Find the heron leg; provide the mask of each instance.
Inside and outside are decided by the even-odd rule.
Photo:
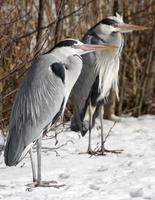
[[[32,146],[29,153],[30,153],[31,166],[32,168],[33,182],[36,182],[37,178],[36,179],[36,174],[35,165],[33,152],[33,148]]]
[[[41,185],[41,153],[42,141],[42,137],[40,137],[37,141],[37,162],[38,172],[37,176],[38,174],[37,180],[37,184],[38,186]]]
[[[105,148],[105,141],[103,129],[103,119],[104,109],[103,111],[104,108],[102,104],[100,107],[100,111],[99,112],[100,114],[99,118],[100,116],[101,131],[101,149],[98,151],[97,152],[98,155],[105,155],[105,153],[113,153],[120,154],[123,150],[122,149],[118,150],[109,150]]]
[[[101,127],[101,154],[104,155],[105,153],[104,141],[104,137],[103,126],[103,107],[101,104],[99,111],[99,115]]]
[[[91,103],[89,100],[89,134],[88,147],[88,153],[90,154],[94,153],[93,152],[91,148],[91,136],[92,122],[92,114]]]
[[[31,186],[30,184],[30,188],[29,186],[28,190],[32,188],[35,187],[52,187],[60,189],[58,188],[65,186],[65,184],[58,185],[56,181],[42,181],[41,172],[41,155],[42,141],[42,137],[40,137],[37,141],[37,165],[38,169],[37,178],[36,180],[36,173],[33,174],[33,182],[34,180],[32,187]],[[34,170],[35,168],[34,163],[33,162],[32,171],[36,171]],[[33,161],[32,155],[32,153],[31,151],[31,157]]]

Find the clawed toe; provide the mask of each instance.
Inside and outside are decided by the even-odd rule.
[[[60,184],[60,185],[55,181],[42,181],[38,183],[37,181],[35,182],[34,182],[31,184],[26,185],[28,186],[27,190],[31,190],[32,188],[41,187],[52,187],[58,189],[66,185],[64,184]]]
[[[93,156],[104,155],[106,155],[104,151],[102,152],[103,151],[98,151],[90,149],[88,149],[87,153]]]
[[[122,153],[123,149],[117,150],[111,150],[105,149],[103,150],[107,153],[111,153],[118,154]]]
[[[91,149],[88,149],[87,152],[88,154],[92,155],[96,154],[94,153],[96,152]]]
[[[123,149],[117,150],[109,150],[105,148],[101,149],[103,148],[100,148],[97,150],[88,149],[87,153],[91,155],[100,156],[105,156],[107,152],[108,153],[111,153],[118,154],[122,153]]]
[[[109,150],[105,148],[101,149],[103,148],[100,148],[96,150],[97,149],[93,150],[88,148],[87,152],[78,153],[81,154],[88,154],[92,156],[105,156],[107,153],[120,154],[122,153],[123,149],[117,150]]]
[[[99,148],[101,149],[99,149],[96,151],[95,151],[97,155],[106,155],[106,153],[109,153],[118,154],[122,153],[123,149],[117,150],[110,150],[105,148],[103,149]]]

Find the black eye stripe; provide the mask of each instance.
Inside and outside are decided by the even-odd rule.
[[[67,39],[69,40],[65,40],[58,43],[51,49],[44,54],[46,54],[50,53],[52,50],[58,47],[66,47],[73,46],[73,45],[78,43],[78,41],[74,40],[73,40]]]
[[[54,48],[61,47],[74,46],[72,45],[77,44],[77,41],[75,40],[64,40],[66,41],[62,41],[55,45]]]
[[[104,19],[100,22],[103,24],[109,25],[113,25],[118,24],[115,20],[108,18]]]

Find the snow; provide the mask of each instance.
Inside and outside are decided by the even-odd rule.
[[[43,142],[42,157],[42,172],[43,180],[52,180],[57,181],[59,185],[64,185],[58,189],[53,187],[39,188],[33,188],[28,190],[28,186],[32,181],[31,167],[28,154],[22,162],[15,167],[6,167],[3,160],[3,151],[0,155],[0,199],[7,200],[89,200],[155,200],[155,116],[147,115],[138,118],[129,117],[125,118],[121,118],[121,121],[116,123],[111,132],[106,142],[106,148],[111,149],[123,149],[124,151],[120,154],[108,154],[105,156],[90,156],[84,153],[87,150],[88,136],[82,138],[79,133],[75,133],[67,130],[57,135],[58,143],[55,147],[55,139],[46,138]],[[93,149],[99,143],[100,137],[100,132],[98,125],[93,130]],[[115,122],[104,120],[104,128],[106,134]],[[4,142],[0,137],[0,146],[1,148]],[[55,133],[51,132],[48,136],[52,136]]]

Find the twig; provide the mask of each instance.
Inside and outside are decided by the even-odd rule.
[[[57,18],[55,22],[55,28],[54,37],[55,45],[58,41],[58,39],[59,25],[61,20],[61,16],[64,8],[65,6],[64,7],[65,1],[66,0],[61,0],[61,4],[59,10],[58,11]]]
[[[12,90],[11,92],[0,98],[0,101],[4,100],[6,98],[17,91],[17,89]]]
[[[23,18],[28,17],[26,16],[30,15],[31,11],[28,11],[27,13],[22,16],[20,16],[13,20],[9,22],[5,23],[1,23],[0,26],[10,25],[22,19]],[[8,19],[9,18],[5,19],[8,20]]]
[[[104,140],[104,145],[110,135],[111,132],[117,122],[115,121],[111,128],[109,130]]]
[[[74,143],[72,140],[69,140],[59,146],[57,147],[52,148],[46,147],[42,147],[42,149],[52,150],[56,150],[61,148],[61,147],[65,146],[69,143],[75,144]]]
[[[42,31],[41,27],[43,26],[44,18],[44,3],[46,3],[42,0],[39,0],[39,4],[38,17],[38,24],[37,29],[38,29],[36,37],[36,49],[38,50],[40,46],[41,42],[42,34],[43,29]]]
[[[9,44],[9,47],[12,43],[17,42],[22,39],[30,36],[37,32],[38,32],[38,28],[36,28],[36,29],[21,36],[13,38],[11,42],[10,42],[5,46],[6,48]],[[95,0],[91,0],[87,3],[85,3],[77,9],[67,15],[64,16],[59,18],[60,22],[62,20],[64,20],[69,17],[75,14],[85,7],[87,5],[93,2]],[[41,29],[42,30],[43,30],[47,28],[49,28],[55,24],[57,20],[57,19],[53,21],[47,25],[39,28]]]

